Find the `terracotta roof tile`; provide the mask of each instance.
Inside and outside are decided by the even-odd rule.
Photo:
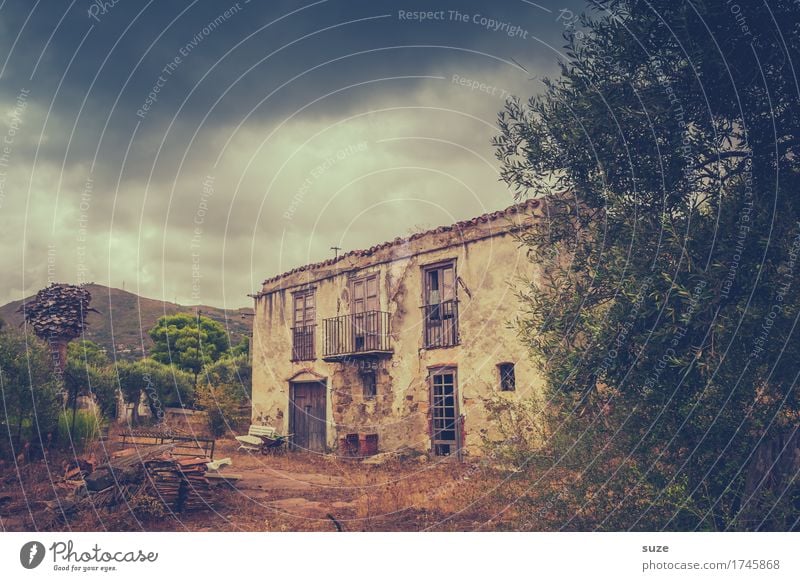
[[[390,241],[375,245],[367,249],[354,250],[330,259],[297,267],[278,275],[265,279],[263,285],[270,284],[290,275],[302,272],[310,271],[329,266],[352,257],[366,257],[386,248],[397,245],[401,245],[420,238],[426,235],[457,231],[479,223],[486,223],[509,214],[515,214],[525,210],[535,209],[539,206],[539,200],[529,200],[513,205],[505,209],[481,215],[471,219],[462,221],[446,226],[442,226],[422,232],[413,234],[407,237],[397,237]]]

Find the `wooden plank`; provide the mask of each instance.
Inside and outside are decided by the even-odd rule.
[[[206,464],[209,460],[206,458],[184,458],[177,460],[178,464],[183,467],[189,467]]]
[[[230,473],[206,472],[204,476],[207,480],[212,481],[221,481],[225,480],[236,481],[240,480],[244,477],[240,474],[236,473]]]

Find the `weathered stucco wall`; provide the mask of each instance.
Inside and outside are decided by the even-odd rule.
[[[508,212],[452,230],[440,229],[408,241],[388,245],[366,256],[346,256],[333,264],[294,273],[265,282],[262,292],[256,297],[253,342],[253,417],[288,432],[289,381],[323,379],[327,382],[327,443],[334,450],[339,437],[352,432],[378,433],[380,451],[395,450],[405,446],[422,451],[430,450],[428,368],[443,366],[457,366],[459,407],[464,417],[465,448],[468,454],[480,454],[483,435],[497,436],[488,418],[484,400],[494,397],[523,398],[540,393],[542,383],[511,326],[519,307],[513,288],[520,276],[532,276],[532,266],[510,232],[531,219],[531,206],[527,212]],[[390,312],[393,356],[376,360],[377,397],[364,399],[360,374],[365,362],[328,363],[322,360],[322,319],[349,313],[347,285],[352,277],[379,272],[381,310]],[[456,258],[460,344],[449,348],[423,349],[423,266]],[[291,362],[292,292],[309,285],[316,288],[316,361]],[[501,392],[498,363],[515,362],[516,392]]]

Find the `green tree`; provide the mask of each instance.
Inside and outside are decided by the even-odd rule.
[[[250,340],[249,336],[244,336],[231,350],[231,354],[235,356],[242,355],[248,356],[250,351]]]
[[[79,341],[71,343],[68,347],[68,359],[80,360],[87,365],[91,365],[98,368],[106,367],[110,365],[110,361],[105,348],[90,340],[86,339],[82,339]]]
[[[795,325],[800,305],[800,197],[800,110],[793,63],[800,62],[800,8],[789,0],[742,6],[747,31],[725,3],[690,3],[661,0],[597,0],[595,14],[567,33],[566,61],[559,79],[547,81],[545,93],[524,103],[512,99],[499,117],[500,135],[495,141],[503,178],[520,197],[539,197],[545,217],[524,238],[538,273],[522,292],[525,308],[519,327],[546,377],[553,407],[545,414],[560,426],[547,439],[542,466],[571,472],[574,484],[550,498],[565,528],[717,530],[786,529],[799,526],[800,498],[796,484],[800,399],[795,381],[800,346]]]
[[[89,312],[98,312],[90,306],[92,294],[83,286],[60,283],[53,283],[37,292],[33,299],[23,302],[18,311],[23,313],[26,322],[38,337],[45,341],[51,349],[54,361],[59,371],[63,371],[66,361],[68,343],[83,335],[87,325],[86,318]]]
[[[143,359],[135,362],[120,362],[116,367],[117,380],[126,402],[133,404],[133,415],[130,421],[135,425],[139,424],[138,405],[144,395],[153,417],[158,421],[164,418],[164,407],[177,406],[190,406],[194,400],[193,377],[186,372],[173,366],[166,365],[152,359]]]
[[[36,448],[45,448],[56,434],[58,413],[60,408],[59,384],[54,372],[49,350],[37,339],[7,328],[0,328],[0,405],[0,422],[3,426],[3,444],[0,448],[2,455],[17,455],[26,441]]]
[[[192,374],[196,386],[199,375],[205,366],[213,363],[229,351],[230,342],[223,326],[212,319],[199,315],[195,316],[184,313],[161,317],[149,333],[155,345],[151,354],[152,359],[164,364],[173,365]]]
[[[37,336],[43,340],[50,348],[53,362],[58,373],[62,374],[66,371],[67,361],[67,347],[70,342],[83,334],[87,326],[86,319],[89,312],[98,312],[90,307],[91,293],[82,286],[59,283],[53,283],[36,293],[34,298],[23,303],[18,310]],[[72,418],[70,431],[71,435],[76,415],[77,394],[75,382],[67,383],[68,397],[72,407]]]
[[[88,395],[94,398],[104,416],[108,418],[114,417],[116,412],[117,394],[117,388],[113,372],[105,350],[93,342],[86,339],[69,343],[67,351],[67,363],[64,369],[63,378],[69,403],[73,410],[73,422],[74,420],[74,403],[80,395]]]

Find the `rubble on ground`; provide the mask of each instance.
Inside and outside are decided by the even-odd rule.
[[[115,453],[108,462],[98,465],[90,459],[77,459],[66,466],[63,479],[55,485],[59,488],[69,490],[66,498],[48,503],[48,508],[57,519],[65,519],[84,510],[127,510],[134,511],[139,501],[156,501],[169,513],[181,513],[209,508],[210,482],[206,477],[208,458],[177,457],[171,453],[174,443],[144,448],[131,448]]]

